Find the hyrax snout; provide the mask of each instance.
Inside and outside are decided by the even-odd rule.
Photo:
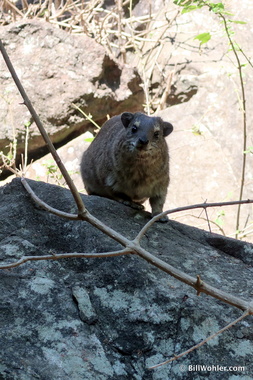
[[[81,174],[87,193],[110,198],[135,208],[143,208],[142,203],[148,198],[152,209],[152,216],[156,215],[162,212],[167,192],[167,188],[169,184],[169,158],[168,149],[165,137],[172,132],[173,126],[169,123],[164,121],[159,117],[151,117],[139,112],[133,113],[125,112],[106,121],[96,137],[87,150],[84,152],[81,163]],[[160,219],[163,222],[167,221],[167,217]]]

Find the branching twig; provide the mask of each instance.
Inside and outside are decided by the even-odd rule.
[[[100,127],[92,118],[92,116],[88,115],[79,107],[73,103],[70,104],[83,115],[86,119],[87,120],[94,125],[97,129],[98,131],[100,128]]]
[[[71,220],[80,220],[80,218],[78,214],[72,214],[61,211],[52,207],[40,199],[33,191],[24,177],[21,177],[21,180],[22,184],[28,193],[35,202],[46,211],[47,211],[57,216]]]
[[[122,249],[122,250],[110,252],[92,253],[77,253],[55,254],[51,255],[35,256],[25,256],[18,260],[18,261],[8,264],[2,265],[1,264],[0,269],[8,269],[16,267],[29,261],[51,260],[56,260],[70,258],[97,258],[114,257],[132,253],[131,252],[131,251],[127,249]]]
[[[150,371],[152,369],[155,369],[166,364],[168,364],[186,355],[202,346],[206,343],[230,328],[242,320],[249,315],[249,311],[245,311],[240,317],[230,323],[220,330],[213,334],[208,337],[196,345],[187,350],[177,355],[174,355],[174,357],[156,365],[149,367]]]
[[[172,219],[177,221],[178,219],[188,217],[194,218],[201,221],[204,221],[206,225],[207,219],[205,217],[201,217],[202,211],[199,216],[195,215],[191,213],[188,213],[180,215],[176,218]],[[219,223],[215,222],[217,221],[211,220],[209,218],[210,227],[212,223],[213,224],[223,236],[228,236],[230,235],[226,235],[225,232]],[[202,228],[203,224],[198,224],[197,228]],[[233,235],[230,236],[234,236],[234,233]]]
[[[122,55],[122,59],[123,63],[126,63],[126,52],[124,44],[122,38],[122,21],[123,15],[122,0],[117,0],[118,16],[118,43],[121,55]]]
[[[77,218],[85,220],[124,246],[128,253],[136,254],[148,262],[179,280],[196,289],[198,294],[202,292],[238,308],[244,310],[249,310],[249,314],[253,314],[253,307],[250,307],[248,302],[232,295],[215,288],[203,282],[198,275],[197,279],[175,268],[169,264],[159,259],[144,249],[139,244],[140,234],[132,241],[126,238],[101,222],[87,211],[85,217],[79,216]],[[8,267],[20,265],[25,261],[22,262],[8,265]],[[37,196],[32,194],[32,190],[28,190],[32,196],[35,201]],[[40,260],[47,259],[47,256],[40,256]],[[206,207],[207,203],[203,203],[200,207]],[[43,208],[45,203],[40,201],[40,204]],[[155,216],[151,221],[159,218],[159,216]],[[6,269],[6,265],[0,267],[0,269]],[[50,207],[46,210],[51,212],[51,206],[45,206]],[[66,217],[65,212],[63,216],[58,212],[59,217],[60,216]],[[59,257],[57,258],[64,258],[64,256]],[[25,186],[29,186],[27,182]],[[144,229],[140,232],[143,233]],[[166,212],[162,214],[166,215]]]
[[[249,199],[247,200],[235,201],[221,202],[207,203],[203,203],[187,206],[179,207],[171,210],[165,211],[154,217],[146,224],[138,234],[135,240],[137,242],[141,241],[140,240],[151,226],[162,217],[166,215],[183,211],[201,208],[206,209],[206,208],[215,207],[232,206],[240,204],[240,205],[253,203],[253,199]]]
[[[41,207],[47,211],[52,213],[60,217],[66,218],[70,220],[83,220],[88,222],[95,227],[119,243],[128,248],[128,242],[132,246],[131,242],[126,238],[122,235],[118,233],[114,230],[89,213],[87,209],[85,214],[69,214],[53,208],[43,201],[37,197],[37,196],[33,191],[24,177],[21,177],[21,181],[25,188],[28,192],[34,201]]]
[[[226,34],[237,63],[237,68],[238,70],[240,83],[242,100],[242,107],[243,129],[243,152],[247,150],[247,120],[246,99],[242,67],[238,53],[235,45],[231,37],[231,33],[230,33],[227,21],[225,17],[222,13],[218,13],[223,22],[225,29]],[[245,178],[246,166],[247,154],[243,153],[241,177],[240,188],[239,200],[242,200],[244,188]],[[240,221],[241,205],[239,203],[238,208],[236,222],[236,239],[238,236]]]
[[[205,213],[207,222],[208,224],[209,232],[211,233],[212,232],[211,227],[211,226],[208,215],[207,210],[208,209],[204,208]]]
[[[191,276],[159,259],[142,248],[135,245],[133,240],[132,246],[137,254],[144,259],[153,265],[165,272],[171,275],[182,282],[196,289],[197,293],[200,294],[201,292],[211,296],[231,305],[236,307],[242,310],[249,310],[249,314],[253,314],[253,307],[249,302],[218,289],[202,281],[198,281],[200,277],[196,278]]]
[[[76,202],[78,209],[80,215],[85,214],[86,210],[80,195],[77,190],[65,167],[62,162],[56,150],[44,128],[40,120],[40,119],[32,105],[18,77],[9,58],[7,53],[1,40],[0,41],[0,50],[2,54],[7,66],[18,89],[23,99],[25,104],[30,112],[41,134],[58,166]]]
[[[237,68],[239,77],[241,92],[242,113],[243,125],[243,153],[247,148],[247,120],[246,99],[245,88],[242,69],[242,65],[239,57],[238,50],[238,44],[232,40],[231,33],[227,20],[223,13],[215,11],[215,13],[219,16],[223,23],[228,40],[236,61],[237,63]],[[239,200],[242,200],[244,188],[246,168],[247,155],[245,153],[243,154],[242,163],[241,178],[240,187]],[[241,207],[240,203],[238,206],[236,222],[236,233],[235,237],[238,237],[240,222]],[[208,8],[212,12],[214,3],[211,4],[207,1],[208,2],[203,2]],[[251,64],[250,60],[246,60]]]
[[[156,113],[159,111],[164,109],[166,105],[166,102],[167,98],[170,94],[171,90],[171,86],[174,73],[173,71],[171,72],[169,72],[168,77],[166,81],[166,86],[160,100],[159,104],[157,108]]]

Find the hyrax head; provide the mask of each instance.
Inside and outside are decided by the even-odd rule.
[[[159,146],[164,139],[164,137],[168,136],[173,130],[173,126],[169,122],[165,122],[159,117],[151,117],[146,115],[139,112],[133,114],[133,113],[126,112],[121,115],[121,120],[126,130],[127,139],[133,151],[135,149],[141,150],[144,149],[151,149]]]

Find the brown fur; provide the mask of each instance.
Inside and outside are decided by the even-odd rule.
[[[131,206],[137,208],[144,208],[141,205],[148,197],[150,202],[153,216],[161,212],[164,204],[169,183],[169,161],[168,148],[164,137],[171,133],[173,129],[172,124],[163,121],[160,117],[150,117],[139,112],[134,114],[125,112],[121,115],[113,117],[104,124],[96,137],[87,150],[84,152],[81,163],[81,172],[84,184],[88,194],[92,194],[110,198]],[[165,217],[162,221],[168,220]]]

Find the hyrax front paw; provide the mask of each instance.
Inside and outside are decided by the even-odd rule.
[[[163,216],[157,220],[157,222],[164,223],[168,222],[169,220],[168,216],[166,215]],[[152,212],[151,216],[152,218],[159,214],[158,212],[154,214]]]
[[[158,222],[165,223],[169,221],[169,219],[167,215],[164,216],[159,219],[158,218]]]

